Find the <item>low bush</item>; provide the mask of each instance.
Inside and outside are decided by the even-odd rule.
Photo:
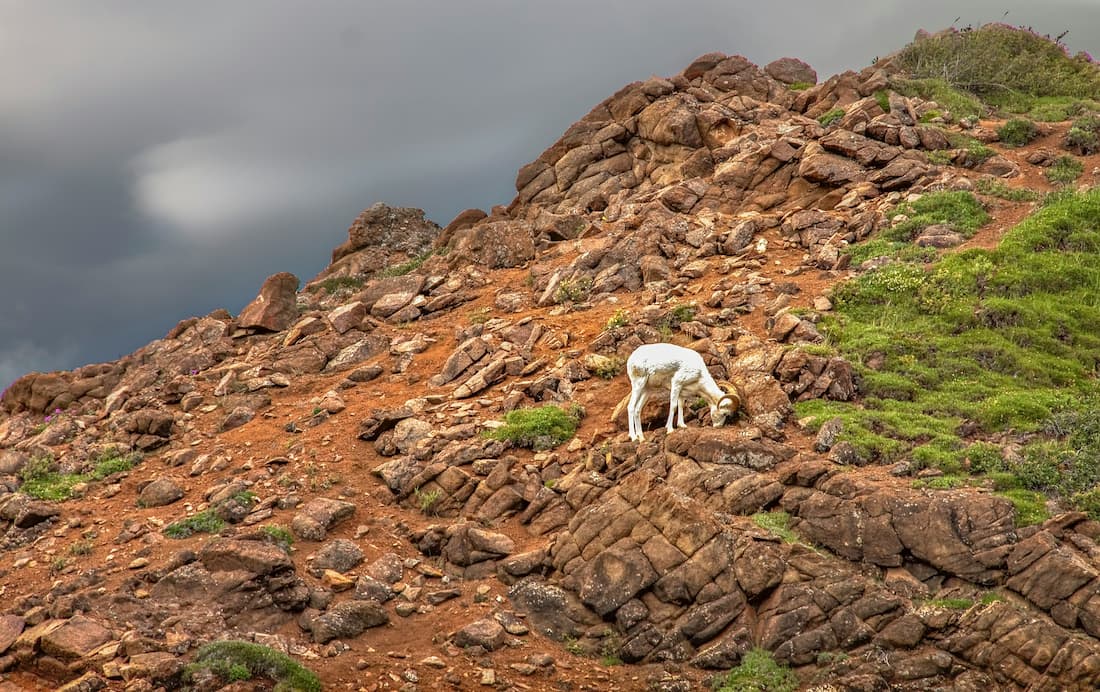
[[[318,676],[287,655],[266,646],[244,641],[226,640],[208,643],[198,650],[192,663],[185,668],[185,679],[191,681],[202,671],[208,671],[226,683],[250,680],[254,677],[266,678],[275,681],[274,691],[279,692],[321,692],[322,686]]]
[[[517,446],[540,450],[551,449],[571,439],[575,433],[584,410],[575,404],[568,413],[555,405],[546,405],[536,408],[518,409],[505,414],[504,425],[486,434],[492,439],[510,441]]]
[[[797,675],[787,667],[777,663],[771,653],[765,649],[757,648],[744,653],[739,665],[714,681],[713,689],[719,692],[793,692],[799,688],[799,681]]]
[[[997,131],[1000,141],[1006,145],[1019,147],[1028,144],[1037,137],[1039,133],[1038,128],[1035,123],[1029,120],[1021,118],[1013,118],[1004,123]]]

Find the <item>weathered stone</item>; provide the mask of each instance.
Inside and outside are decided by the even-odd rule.
[[[354,514],[357,506],[348,502],[320,497],[312,500],[302,507],[292,520],[291,527],[296,535],[305,540],[321,541],[325,539],[328,530],[338,523]]]
[[[452,641],[454,645],[462,648],[479,646],[488,651],[494,651],[502,647],[506,640],[506,633],[502,625],[493,619],[483,619],[470,623],[452,635]]]
[[[620,546],[601,552],[594,560],[589,563],[580,579],[578,594],[584,603],[602,616],[609,614],[630,600],[636,595],[656,582],[659,576],[638,545],[634,544],[630,547]]]
[[[238,317],[238,325],[243,328],[259,328],[271,331],[282,331],[290,327],[298,317],[297,300],[298,278],[291,273],[283,272],[271,276],[266,279],[257,297],[243,309]]]
[[[391,553],[387,553],[377,559],[365,568],[365,573],[381,582],[392,585],[402,580],[404,572],[403,560],[395,554]]]
[[[796,58],[784,57],[770,63],[764,67],[764,72],[774,79],[785,84],[808,84],[812,85],[817,83],[817,73],[808,63]]]
[[[256,413],[253,409],[243,406],[238,406],[231,411],[223,420],[219,429],[223,432],[239,427],[249,422],[255,417]]]
[[[347,572],[363,561],[364,557],[362,549],[353,541],[346,539],[335,539],[321,547],[311,565],[311,570],[315,575],[327,570],[332,570],[342,573]]]
[[[44,654],[66,661],[71,661],[83,658],[111,639],[111,632],[95,620],[81,616],[75,616],[56,628],[44,634],[39,641],[39,647]]]
[[[387,624],[390,618],[385,610],[375,601],[352,600],[339,603],[324,613],[312,619],[309,624],[315,643],[323,644],[336,639],[348,639],[356,637],[367,629]]]
[[[185,494],[184,490],[171,478],[163,477],[154,480],[141,489],[137,501],[139,507],[159,507],[171,504],[183,498]]]

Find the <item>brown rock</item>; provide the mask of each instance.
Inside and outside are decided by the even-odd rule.
[[[506,640],[506,633],[502,625],[493,619],[487,618],[470,623],[452,635],[452,641],[454,645],[462,648],[479,646],[488,651],[494,651],[502,647]]]
[[[298,278],[291,273],[283,272],[271,276],[266,279],[257,297],[243,309],[238,317],[238,325],[243,328],[258,328],[270,331],[281,331],[290,327],[298,318],[297,300]]]
[[[764,72],[774,79],[788,85],[797,83],[813,85],[817,83],[817,73],[809,64],[796,58],[784,57],[770,63],[764,67]]]
[[[62,660],[69,661],[83,658],[112,638],[111,632],[96,621],[83,616],[75,616],[58,627],[43,635],[39,643],[42,653]]]

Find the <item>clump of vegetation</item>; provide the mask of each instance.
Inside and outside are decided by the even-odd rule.
[[[857,266],[869,259],[880,257],[885,257],[910,262],[929,262],[934,260],[938,254],[935,248],[917,246],[910,243],[886,239],[881,236],[877,238],[845,247],[843,252],[851,256],[851,263]]]
[[[213,674],[226,683],[250,680],[254,677],[266,678],[275,681],[275,692],[320,692],[322,685],[317,675],[287,655],[268,647],[246,641],[226,640],[208,643],[198,650],[192,663],[185,668],[184,676],[186,681],[192,681],[203,671]]]
[[[555,405],[546,405],[536,408],[518,409],[505,414],[505,425],[486,433],[492,439],[510,441],[517,446],[540,450],[551,449],[571,439],[575,433],[583,414],[583,409],[574,404],[568,413]]]
[[[428,491],[421,491],[420,488],[414,488],[414,494],[420,511],[426,515],[434,515],[436,512],[436,505],[441,495],[441,489],[435,489]]]
[[[940,78],[924,78],[922,79],[894,79],[891,84],[898,93],[911,97],[919,97],[926,100],[933,101],[947,109],[954,119],[959,119],[967,117],[978,117],[982,115],[988,110],[979,98],[953,86],[945,80]]]
[[[292,532],[284,526],[272,524],[261,527],[261,531],[266,541],[273,543],[285,552],[290,553],[294,542],[294,538]]]
[[[581,277],[573,279],[565,279],[561,280],[556,289],[554,295],[554,301],[559,304],[566,303],[581,303],[588,299],[591,288],[591,279],[587,277]]]
[[[76,487],[94,480],[102,480],[111,475],[128,471],[142,459],[140,453],[125,453],[112,446],[89,461],[92,470],[84,473],[62,473],[57,470],[54,458],[48,454],[34,457],[25,465],[20,474],[22,492],[38,499],[54,501],[64,501],[71,498]]]
[[[594,365],[591,373],[602,379],[611,380],[620,374],[623,370],[625,363],[623,359],[617,356],[612,356]]]
[[[804,91],[815,86],[813,83],[800,81],[798,82],[794,82],[788,85],[788,88],[793,91]]]
[[[1100,290],[1100,238],[1094,223],[1100,212],[1100,190],[1054,195],[1037,212],[1007,233],[997,250],[971,250],[949,254],[930,264],[899,260],[834,288],[834,310],[818,324],[838,353],[853,363],[861,376],[863,400],[859,402],[807,401],[795,404],[797,416],[811,420],[811,431],[835,416],[844,422],[840,439],[849,442],[864,459],[885,463],[909,457],[914,467],[929,466],[957,475],[968,469],[994,477],[998,491],[1016,503],[1022,523],[1036,521],[1045,509],[1024,491],[1059,494],[1068,501],[1100,484],[1100,451],[1100,423],[1094,429],[1084,422],[1100,400],[1100,385],[1094,375],[1100,365]],[[989,436],[1010,429],[1031,437],[1020,462],[1008,463],[995,447],[969,445],[960,437],[960,428]],[[1016,481],[996,480],[998,473]]]
[[[842,108],[834,108],[819,116],[818,120],[821,125],[827,127],[840,120],[845,114],[845,110]]]
[[[912,240],[927,227],[937,224],[947,225],[965,237],[970,237],[989,219],[980,202],[972,193],[962,191],[931,192],[912,202],[899,205],[892,213],[905,215],[907,219],[886,230],[881,237],[885,239],[900,242],[907,242]]]
[[[967,167],[976,167],[993,156],[997,153],[990,147],[978,140],[963,134],[948,131],[947,136],[949,142],[954,148],[963,150],[964,154],[960,163]]]
[[[1040,197],[1039,192],[1025,188],[1016,188],[1010,187],[1002,181],[994,178],[982,178],[977,181],[976,188],[980,193],[1015,202],[1036,200]]]
[[[987,103],[1020,107],[1043,97],[1095,98],[1100,92],[1100,72],[1085,53],[1070,57],[1062,45],[1055,40],[1021,29],[1002,24],[988,24],[969,31],[949,31],[915,41],[902,49],[898,56],[899,64],[915,78],[941,80],[953,89],[979,97]]]
[[[1065,139],[1066,146],[1080,155],[1089,155],[1100,151],[1100,115],[1090,114],[1074,120],[1071,127],[1067,132]]]
[[[1060,185],[1067,185],[1073,183],[1083,173],[1084,167],[1080,160],[1072,156],[1064,155],[1055,160],[1053,164],[1045,170],[1045,175],[1050,182]]]
[[[974,601],[966,598],[944,598],[942,599],[934,599],[927,602],[927,604],[934,607],[955,610],[966,610],[970,608],[974,605]]]
[[[790,528],[790,516],[787,512],[781,511],[773,511],[771,512],[763,512],[752,515],[752,519],[755,524],[777,536],[787,543],[800,543],[798,535]]]
[[[328,294],[334,294],[344,289],[352,291],[362,288],[364,282],[361,278],[349,276],[336,276],[325,279],[319,283],[319,287]]]
[[[771,653],[764,649],[756,648],[743,654],[740,665],[714,681],[713,689],[718,692],[793,692],[798,689],[799,683],[797,675],[787,667],[777,663]]]
[[[186,538],[198,533],[209,533],[216,534],[226,526],[224,521],[212,507],[191,516],[168,525],[163,532],[167,537],[178,539]]]
[[[1039,130],[1035,123],[1030,120],[1022,118],[1012,118],[1005,122],[997,131],[1000,141],[1006,145],[1019,147],[1027,144],[1034,140],[1039,134]]]
[[[419,268],[429,258],[434,254],[434,250],[430,249],[422,253],[405,262],[382,269],[376,275],[381,278],[401,276],[406,275]]]
[[[608,320],[605,326],[605,330],[609,331],[628,325],[630,320],[629,313],[622,309],[618,309]]]

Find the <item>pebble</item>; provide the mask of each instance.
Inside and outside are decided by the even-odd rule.
[[[486,668],[481,670],[481,675],[480,684],[484,686],[494,686],[496,683],[496,674],[494,669]]]

